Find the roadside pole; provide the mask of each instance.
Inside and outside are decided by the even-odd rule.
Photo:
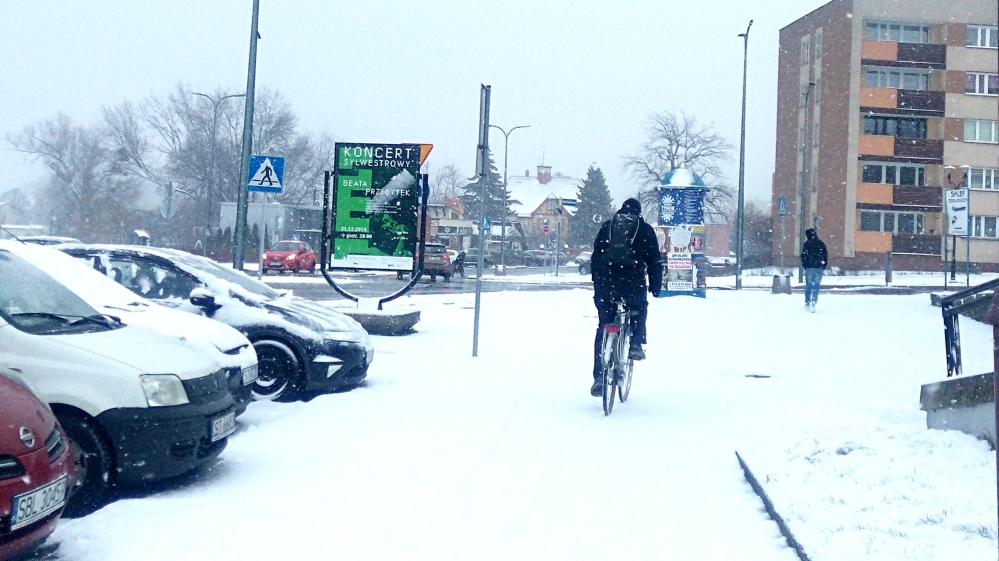
[[[242,270],[244,258],[243,254],[246,226],[246,219],[248,204],[248,192],[247,187],[244,183],[247,177],[252,149],[252,130],[254,107],[255,79],[258,31],[259,5],[259,0],[253,0],[249,57],[244,114],[242,145],[237,200],[235,232],[235,249],[233,259],[233,265],[235,269]]]
[[[559,271],[559,262],[558,253],[560,252],[561,244],[560,238],[561,224],[561,218],[562,210],[560,207],[557,211],[558,217],[557,216],[556,233],[556,245],[554,254],[555,266],[555,276],[558,277]]]
[[[258,253],[258,273],[257,278],[261,281],[263,274],[263,257],[265,244],[264,242],[265,234],[267,227],[267,217],[266,213],[267,209],[267,193],[259,193],[261,201],[261,225],[258,231],[259,244]]]
[[[482,84],[480,90],[479,143],[477,149],[477,170],[480,183],[480,195],[481,199],[478,230],[479,244],[477,263],[475,302],[472,357],[477,357],[481,301],[481,287],[484,264],[484,222],[486,210],[486,190],[488,159],[489,108],[490,102],[491,86]]]

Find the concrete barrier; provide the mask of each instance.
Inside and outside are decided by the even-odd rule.
[[[414,332],[413,328],[420,319],[420,311],[401,312],[372,310],[339,310],[343,313],[359,322],[370,335],[402,335]]]
[[[921,386],[920,409],[926,411],[927,429],[950,430],[957,430],[987,441],[996,448],[996,434],[994,393],[994,372],[979,375],[955,377]]]

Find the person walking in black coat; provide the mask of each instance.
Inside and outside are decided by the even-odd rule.
[[[660,295],[663,277],[662,258],[654,229],[641,218],[641,204],[637,199],[631,198],[625,201],[615,217],[603,223],[594,242],[591,260],[591,276],[594,286],[594,302],[598,312],[598,325],[594,342],[593,383],[590,394],[599,397],[602,393],[602,376],[601,349],[604,325],[614,322],[616,313],[615,300],[623,299],[631,313],[631,342],[630,357],[635,360],[643,360],[646,354],[641,346],[647,342],[646,323],[648,307],[647,294],[651,293],[655,298]],[[633,224],[635,228],[628,232],[629,224]]]
[[[806,240],[802,247],[800,257],[805,279],[805,299],[806,307],[809,311],[814,313],[823,274],[828,262],[828,254],[826,245],[818,238],[816,229],[812,228],[805,231]]]

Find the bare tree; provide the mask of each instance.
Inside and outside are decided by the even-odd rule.
[[[444,204],[446,198],[450,198],[461,197],[464,193],[464,187],[467,182],[464,176],[455,164],[449,162],[435,168],[431,173],[431,177],[430,184],[431,185],[429,202],[436,204]]]
[[[706,205],[710,211],[724,214],[730,206],[734,193],[733,189],[725,183],[721,169],[721,163],[729,159],[733,147],[709,126],[700,127],[694,117],[681,112],[678,119],[677,114],[668,111],[651,115],[646,126],[648,137],[636,154],[625,157],[623,166],[641,185],[639,193],[644,208],[653,209],[658,206],[656,190],[667,173],[679,168],[684,168],[699,174],[709,189],[706,198]]]
[[[101,128],[75,125],[67,115],[59,114],[56,118],[43,121],[36,126],[28,126],[21,134],[7,138],[14,150],[27,154],[43,164],[51,174],[43,196],[51,212],[56,232],[68,234],[86,241],[109,241],[123,235],[123,231],[132,226],[135,202],[138,194],[138,181],[134,178],[123,174],[113,151],[109,149],[107,136]]]

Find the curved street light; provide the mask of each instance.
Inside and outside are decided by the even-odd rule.
[[[209,100],[213,107],[213,115],[211,137],[211,149],[209,177],[206,199],[206,225],[204,235],[203,255],[207,255],[207,250],[211,228],[212,206],[212,189],[216,178],[215,167],[216,143],[218,108],[221,102],[230,98],[243,97],[247,94],[231,94],[216,98],[204,93],[194,92],[188,92],[194,95],[203,97]]]
[[[524,125],[516,126],[507,131],[496,125],[489,124],[490,128],[495,128],[499,130],[503,133],[505,139],[504,146],[504,164],[503,199],[501,225],[502,240],[501,245],[501,257],[500,266],[494,273],[505,275],[505,250],[507,243],[507,232],[506,228],[507,218],[507,211],[508,181],[507,173],[508,163],[508,143],[509,135],[518,129],[529,128],[531,125]]]

